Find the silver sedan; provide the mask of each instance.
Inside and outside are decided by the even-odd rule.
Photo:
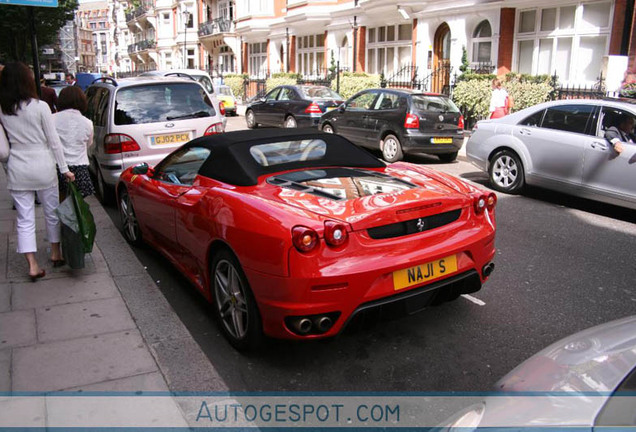
[[[567,337],[549,346],[525,361],[495,384],[496,392],[458,413],[442,424],[444,428],[464,428],[468,431],[478,428],[506,428],[505,430],[528,431],[541,429],[547,426],[557,427],[578,427],[570,430],[594,430],[598,427],[633,429],[636,423],[636,315],[591,328]]]
[[[507,193],[519,193],[526,184],[539,186],[612,204],[636,209],[636,144],[626,144],[622,153],[617,153],[605,138],[605,131],[613,126],[618,126],[621,116],[628,115],[636,118],[636,104],[617,100],[560,100],[537,105],[496,120],[479,121],[466,146],[467,156],[474,165],[488,173],[490,182],[494,189]]]

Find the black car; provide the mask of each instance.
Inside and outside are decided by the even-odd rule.
[[[285,85],[274,88],[263,97],[256,100],[248,105],[245,116],[248,128],[255,128],[260,125],[292,128],[299,127],[315,127],[319,125],[321,115],[326,112],[339,106],[343,101],[341,96],[327,87],[312,85]]]
[[[389,162],[401,160],[404,154],[423,153],[437,155],[442,162],[450,162],[456,159],[459,150],[463,143],[464,120],[459,110],[451,100],[444,95],[432,93],[420,93],[408,90],[386,89],[370,89],[358,93],[335,110],[322,115],[319,128],[328,133],[337,133],[347,138],[357,145],[381,150],[384,159]]]

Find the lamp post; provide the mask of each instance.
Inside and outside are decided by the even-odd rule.
[[[184,69],[187,69],[187,34],[188,24],[190,16],[190,11],[189,13],[185,7],[184,8],[182,14],[183,15],[184,23],[184,39],[183,60],[183,65]]]

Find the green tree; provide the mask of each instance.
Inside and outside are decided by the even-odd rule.
[[[0,61],[4,62],[15,61],[25,61],[30,63],[31,55],[31,42],[29,26],[28,9],[33,9],[38,46],[56,43],[58,33],[67,21],[73,20],[75,11],[78,6],[78,0],[59,0],[58,8],[4,5],[0,5],[0,14],[2,18],[0,22]]]

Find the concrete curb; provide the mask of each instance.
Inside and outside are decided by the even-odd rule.
[[[174,311],[103,208],[95,198],[91,197],[88,200],[98,228],[96,238],[96,243],[101,251],[110,273],[134,321],[167,383],[170,390],[174,392],[183,391],[194,392],[227,391],[228,387],[178,317]]]

